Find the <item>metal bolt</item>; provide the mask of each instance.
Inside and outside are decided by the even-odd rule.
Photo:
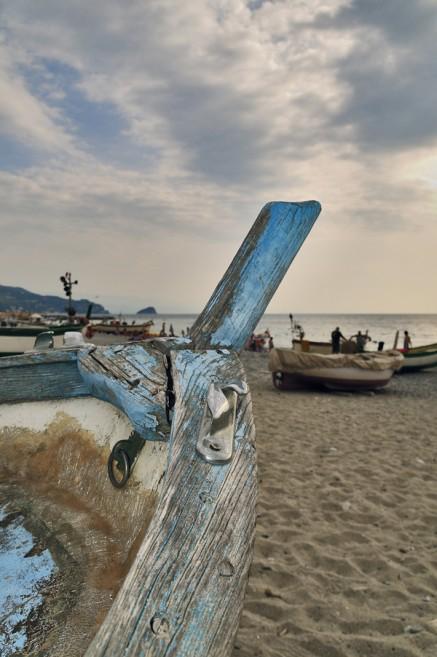
[[[200,500],[204,503],[206,503],[210,504],[213,502],[213,498],[209,493],[205,491],[201,491],[199,495]]]
[[[235,571],[235,569],[232,563],[227,558],[220,563],[219,568],[219,574],[224,577],[232,577]]]
[[[150,625],[152,632],[160,639],[169,639],[169,633],[170,627],[168,619],[164,617],[158,616],[154,616],[151,620]]]
[[[208,447],[214,451],[218,451],[217,452],[221,450],[221,446],[218,443],[214,442],[210,442]]]

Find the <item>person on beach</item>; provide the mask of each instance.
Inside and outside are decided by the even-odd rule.
[[[412,346],[412,342],[408,332],[406,329],[404,332],[403,347],[404,351],[408,351]]]
[[[372,339],[367,334],[363,334],[359,329],[358,333],[350,338],[356,340],[356,349],[357,353],[362,353],[364,352],[366,343]]]
[[[339,327],[337,326],[333,332],[332,330],[331,337],[332,349],[332,353],[337,354],[335,353],[340,353],[340,345],[341,339],[346,340],[346,339],[342,334]]]

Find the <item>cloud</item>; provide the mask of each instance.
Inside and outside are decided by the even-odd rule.
[[[319,111],[322,105],[326,113],[337,106],[339,94],[328,84],[329,68],[323,62],[328,48],[337,49],[325,34],[323,44],[315,42],[311,57],[313,66],[311,72],[301,50],[307,50],[306,35],[293,27],[291,8],[282,2],[272,9],[268,2],[253,14],[242,2],[214,3],[195,2],[179,6],[172,2],[128,3],[122,12],[118,3],[104,2],[102,11],[97,11],[98,3],[75,3],[74,7],[55,4],[46,0],[33,7],[19,2],[10,4],[5,21],[16,41],[27,44],[28,57],[49,68],[54,60],[61,62],[79,75],[71,86],[83,93],[90,102],[111,104],[126,124],[126,132],[164,160],[177,160],[177,167],[221,183],[246,183],[264,180],[272,166],[267,159],[288,160],[294,143],[302,158],[305,146],[327,121]],[[289,26],[286,42],[283,26]],[[59,109],[52,94],[52,107]]]
[[[320,28],[355,34],[356,45],[338,64],[338,80],[346,85],[350,92],[334,118],[334,126],[350,125],[360,149],[385,151],[415,148],[421,145],[429,145],[437,139],[437,126],[434,108],[437,103],[437,87],[432,65],[437,60],[437,8],[435,3],[425,0],[418,0],[400,5],[396,0],[355,0],[332,17],[320,17],[316,23]]]
[[[71,153],[75,151],[73,140],[60,123],[60,118],[56,111],[42,102],[31,93],[23,78],[10,60],[11,52],[0,42],[0,135],[12,137],[28,147],[51,152]]]
[[[198,299],[214,284],[263,204],[270,200],[320,199],[324,209],[321,219],[331,250],[349,241],[349,235],[381,241],[387,236],[426,231],[433,221],[435,202],[435,91],[430,64],[436,59],[435,30],[437,8],[423,0],[408,3],[349,0],[250,0],[197,0],[180,4],[174,0],[73,2],[10,0],[3,5],[0,62],[0,190],[4,199],[0,213],[3,240],[15,247],[17,269],[21,272],[38,270],[38,279],[48,281],[34,264],[45,239],[51,244],[51,266],[62,256],[62,243],[68,238],[68,252],[86,262],[87,275],[92,276],[98,246],[115,253],[119,244],[117,276],[105,259],[105,274],[115,296],[130,296],[159,271],[160,254],[170,254],[172,276],[185,269],[184,256],[190,261],[184,282],[188,286],[191,272],[197,281]],[[142,258],[140,244],[144,244],[145,258],[130,277],[132,258]],[[173,286],[159,280],[164,297],[174,299]]]

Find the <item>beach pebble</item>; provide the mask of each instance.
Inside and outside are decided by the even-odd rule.
[[[349,511],[351,509],[352,505],[350,501],[346,501],[342,503],[341,506],[344,512],[345,511]]]

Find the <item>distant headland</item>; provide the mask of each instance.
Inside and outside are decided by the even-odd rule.
[[[52,295],[42,295],[31,292],[23,288],[10,286],[0,285],[0,312],[16,311],[18,310],[28,312],[62,314],[66,312],[67,299]],[[99,315],[110,313],[103,306],[87,299],[79,299],[72,302],[74,308],[78,314],[86,314],[86,313],[91,302],[93,305],[92,313]]]
[[[156,315],[157,313],[156,309],[152,306],[148,306],[136,312],[138,313],[135,314],[140,315],[144,314],[151,315]]]

